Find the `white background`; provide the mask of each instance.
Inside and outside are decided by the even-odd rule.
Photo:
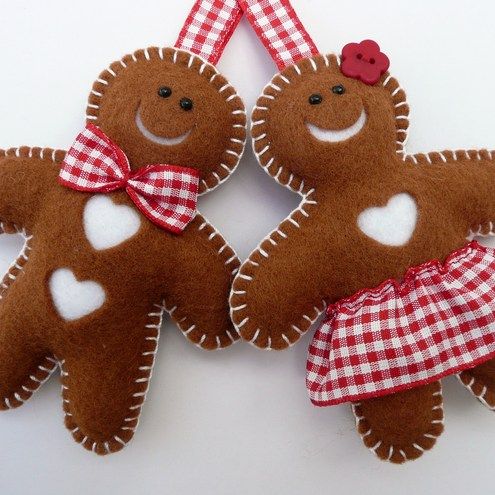
[[[101,458],[77,445],[63,425],[58,377],[54,377],[23,408],[0,414],[0,491],[6,494],[201,494],[375,494],[492,494],[495,463],[495,417],[453,379],[444,380],[446,430],[435,448],[419,460],[400,467],[379,461],[361,444],[348,406],[318,409],[310,405],[304,385],[306,352],[310,334],[285,353],[262,352],[242,343],[225,351],[209,353],[190,345],[172,324],[165,322],[150,392],[135,439],[121,453]],[[406,89],[413,112],[409,148],[412,152],[451,148],[495,147],[495,28],[495,3],[489,1],[417,0],[413,2],[348,0],[294,0],[294,6],[322,51],[339,51],[345,43],[374,37],[391,59],[391,70]],[[140,47],[173,44],[193,0],[86,0],[0,1],[2,61],[0,67],[0,147],[36,145],[66,148],[83,125],[86,98],[93,81],[108,63]],[[224,234],[243,259],[268,232],[297,205],[298,198],[264,174],[248,149],[237,173],[223,187],[201,200],[200,208]],[[251,108],[262,88],[276,68],[243,20],[219,65]],[[2,269],[14,258],[19,241],[1,238]]]

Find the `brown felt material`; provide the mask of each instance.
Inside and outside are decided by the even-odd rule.
[[[443,430],[443,414],[441,388],[438,381],[427,385],[396,393],[389,396],[375,398],[353,405],[358,431],[362,438],[365,445],[375,453],[379,458],[396,463],[401,463],[420,457],[423,452],[432,448]]]
[[[229,318],[228,296],[233,276],[239,265],[238,259],[222,237],[199,213],[180,236],[161,229],[142,216],[138,232],[116,247],[95,251],[83,231],[83,209],[92,195],[58,185],[57,176],[65,151],[25,147],[0,152],[0,221],[4,232],[11,233],[25,229],[28,235],[27,247],[4,279],[1,291],[0,320],[0,410],[21,406],[60,363],[66,425],[79,443],[101,455],[120,450],[133,436],[148,386],[157,345],[162,310],[168,312],[190,341],[205,349],[225,348],[239,338]],[[243,150],[246,119],[242,102],[233,89],[215,69],[189,53],[172,49],[151,48],[125,57],[100,75],[89,98],[88,118],[120,145],[129,158],[132,170],[156,162],[197,168],[201,174],[203,192],[213,188],[235,168]],[[54,307],[48,285],[49,276],[58,268],[70,268],[78,281],[92,280],[105,289],[106,300],[100,308],[88,315],[72,321],[63,320]],[[174,138],[190,128],[190,134],[182,144],[170,146],[151,143],[136,129],[135,116],[139,106],[146,126],[155,134]],[[124,190],[106,195],[115,203],[136,208]],[[178,107],[181,97],[193,99],[194,109],[187,112]],[[172,95],[166,100],[157,95],[160,86],[172,87]]]
[[[409,267],[434,259],[443,260],[448,254],[465,244],[467,235],[472,231],[483,233],[490,231],[495,215],[495,163],[489,151],[449,151],[407,155],[404,149],[409,111],[404,92],[397,81],[387,73],[374,87],[342,75],[336,57],[318,55],[289,67],[272,79],[258,100],[252,116],[254,148],[262,167],[281,184],[301,194],[303,199],[299,207],[262,241],[241,267],[234,281],[230,301],[232,318],[243,338],[261,348],[283,349],[296,342],[327,305],[364,288],[372,288],[389,278],[401,278]],[[412,236],[404,246],[393,246],[382,244],[364,234],[357,225],[358,215],[368,207],[384,207],[390,198],[398,193],[408,193],[416,202],[419,216]],[[366,122],[360,133],[340,142],[322,142],[310,133],[306,124],[336,130],[349,128],[365,110]],[[308,100],[315,92],[323,96],[321,104],[312,106]],[[394,426],[401,419],[390,413],[384,421]],[[345,87],[345,94],[334,94],[331,88],[340,84]],[[380,403],[395,402],[395,398],[384,397]],[[415,411],[421,411],[421,404],[413,405]]]

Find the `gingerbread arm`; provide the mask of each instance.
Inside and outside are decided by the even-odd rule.
[[[189,340],[205,349],[214,349],[226,347],[239,338],[230,320],[228,301],[232,280],[240,264],[236,255],[221,236],[201,215],[198,214],[181,235],[177,237],[172,253],[167,254],[173,258],[170,272],[166,278],[165,308]]]
[[[0,150],[0,221],[30,230],[32,229],[41,205],[46,195],[52,188],[57,187],[58,163],[64,158],[64,152],[47,149],[22,147],[17,149]]]
[[[423,183],[427,182],[431,185],[429,194],[436,197],[436,204],[454,209],[446,213],[455,221],[459,221],[465,230],[459,234],[466,236],[481,235],[491,233],[495,228],[495,154],[486,150],[476,151],[462,151],[445,151],[441,153],[435,152],[426,155],[420,154],[408,157],[408,161],[414,161],[414,167],[418,172],[419,178]]]
[[[314,200],[306,198],[306,202],[265,239],[242,266],[234,282],[230,302],[232,310],[232,318],[242,337],[261,348],[282,349],[296,342],[318,317],[325,307],[324,301],[335,293],[335,271],[329,265],[333,259],[330,253],[331,246],[319,237],[319,233],[324,234],[318,224],[321,220]]]

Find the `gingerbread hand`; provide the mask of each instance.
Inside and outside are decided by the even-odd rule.
[[[2,231],[13,232],[17,230],[14,225],[22,226],[28,230],[32,229],[47,197],[53,189],[57,188],[57,176],[60,168],[54,163],[63,159],[65,152],[58,150],[38,148],[20,147],[7,150],[0,150],[0,160],[2,164],[0,171],[0,182],[2,186],[2,193],[0,199],[0,217],[4,223]]]

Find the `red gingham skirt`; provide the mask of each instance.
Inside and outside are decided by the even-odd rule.
[[[473,242],[450,255],[444,264],[434,261],[409,269],[402,282],[387,280],[375,289],[367,289],[328,307],[327,316],[315,334],[309,348],[306,383],[311,401],[316,405],[325,406],[384,395],[431,382],[443,377],[474,366],[495,356],[495,251]]]

